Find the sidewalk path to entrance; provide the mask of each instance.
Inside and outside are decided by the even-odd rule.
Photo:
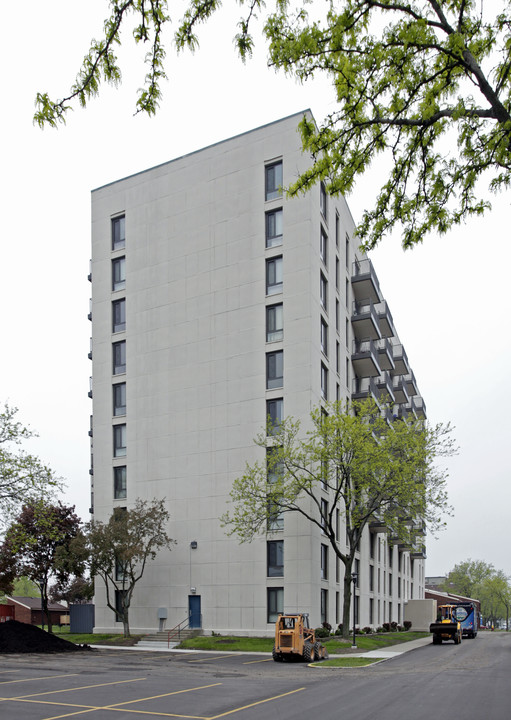
[[[388,659],[426,645],[431,643],[431,637],[426,637],[384,648],[365,652],[348,649],[342,654],[330,654],[330,658],[341,657],[362,657]],[[158,643],[153,643],[154,647],[150,647],[148,643],[142,647],[138,646],[129,646],[129,647],[94,644],[91,647],[104,650],[109,650],[155,652],[191,653],[218,654],[219,650],[212,650],[208,651],[204,650],[182,649],[163,647]],[[254,652],[236,651],[236,654],[243,655],[252,655],[271,656],[271,653],[260,653]]]

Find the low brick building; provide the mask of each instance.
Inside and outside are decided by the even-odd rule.
[[[36,625],[42,625],[41,598],[13,596],[6,596],[6,605],[14,606],[16,620],[29,624]],[[49,603],[48,607],[50,614],[52,625],[69,624],[69,611],[67,607],[60,603]],[[45,616],[44,625],[48,621]]]

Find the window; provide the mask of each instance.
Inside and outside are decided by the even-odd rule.
[[[325,186],[323,182],[321,182],[320,185],[320,209],[323,216],[326,220],[327,214],[327,195]]]
[[[282,161],[281,161],[265,166],[265,200],[271,200],[282,196],[283,172],[282,165]]]
[[[328,546],[322,543],[320,547],[321,553],[321,572],[320,576],[322,580],[328,580]]]
[[[126,372],[126,341],[122,341],[113,344],[113,375],[124,373]]]
[[[283,260],[281,256],[279,257],[273,258],[266,261],[266,294],[271,295],[279,293],[283,291]]]
[[[328,326],[324,319],[321,317],[320,326],[320,334],[321,350],[327,357],[328,353]]]
[[[283,303],[266,307],[266,341],[269,342],[279,341],[283,339]]]
[[[339,258],[337,257],[336,257],[336,271],[335,275],[336,289],[339,291],[340,268],[340,266]]]
[[[335,243],[337,248],[339,248],[339,223],[340,221],[338,212],[336,212],[335,221]]]
[[[122,622],[123,618],[123,601],[127,593],[127,590],[121,590],[115,589],[115,606],[116,610],[115,615],[115,622]]]
[[[355,559],[354,564],[354,570],[356,574],[355,586],[356,588],[360,588],[360,561],[359,559]]]
[[[121,290],[125,288],[125,256],[112,260],[112,290],[115,291]]]
[[[275,588],[267,588],[267,623],[276,623],[279,614],[283,614],[284,610],[284,587],[277,587]]]
[[[324,400],[328,400],[328,370],[322,362],[321,367],[321,395]]]
[[[117,558],[115,560],[115,580],[117,581],[124,582],[126,578],[126,568],[124,564]]]
[[[320,615],[321,623],[324,623],[328,622],[328,590],[324,589],[320,589]]]
[[[267,389],[279,388],[283,386],[283,351],[276,351],[278,352],[267,353],[266,358],[266,385]]]
[[[336,370],[337,374],[340,374],[340,345],[338,341],[336,341]]]
[[[320,272],[320,301],[323,308],[327,311],[327,292],[328,284],[326,279],[324,275]]]
[[[268,502],[268,531],[271,532],[282,530],[284,526],[284,519],[278,503],[275,490],[269,489]],[[270,486],[279,481],[282,474],[282,466],[278,461],[276,457],[277,448],[267,448],[266,458],[267,468],[267,481]]]
[[[328,239],[326,234],[323,228],[321,226],[320,235],[320,255],[321,259],[325,266],[327,266],[328,258]]]
[[[328,503],[325,499],[321,499],[320,505],[320,509],[321,515],[320,521],[323,533],[326,534],[327,525],[328,519]]]
[[[118,425],[115,425],[113,429],[114,447],[114,457],[121,457],[126,456],[126,424],[122,424]]]
[[[112,315],[113,331],[114,333],[124,331],[126,328],[126,300],[122,298],[121,300],[117,300],[112,303]]]
[[[371,598],[369,601],[369,623],[372,625],[374,622],[374,600]]]
[[[267,469],[267,481],[269,484],[273,484],[277,482],[281,479],[283,471],[282,463],[278,461],[278,457],[277,457],[279,449],[278,447],[271,447],[266,449]]]
[[[369,547],[370,553],[370,558],[374,559],[375,555],[374,549],[375,543],[375,535],[372,533],[370,533],[369,537],[369,541],[370,549]]]
[[[350,269],[349,268],[349,249],[350,239],[348,233],[346,233],[345,238],[345,256],[346,268]]]
[[[113,468],[114,476],[114,499],[125,499],[127,496],[127,470],[126,466],[119,466]]]
[[[283,398],[276,398],[278,399],[267,400],[266,403],[267,421],[269,428],[269,434],[274,435],[278,434],[280,424],[283,419]]]
[[[284,574],[284,540],[279,540],[277,541],[267,541],[267,577],[282,577]]]
[[[283,222],[283,213],[282,208],[266,213],[266,228],[265,232],[266,236],[266,247],[269,248],[281,245],[282,244]]]
[[[113,385],[113,416],[121,416],[126,414],[126,382]]]
[[[370,564],[369,569],[369,592],[374,591],[374,566]]]
[[[126,217],[123,216],[112,219],[112,250],[117,250],[121,249],[125,247],[125,218]]]

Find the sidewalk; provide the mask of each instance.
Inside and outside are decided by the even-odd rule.
[[[380,658],[385,659],[391,658],[431,643],[431,637],[426,637],[403,643],[385,648],[364,652],[355,650],[347,650],[341,654],[330,654],[330,658],[355,657]],[[106,650],[135,651],[144,652],[170,652],[184,654],[198,653],[218,655],[226,651],[182,649],[163,647],[157,643],[153,643],[154,647],[150,647],[149,644],[141,646],[136,645],[127,647],[123,646],[99,645],[92,645],[90,646],[97,649]],[[233,651],[237,654],[242,655],[255,655],[271,657],[271,653],[252,652],[240,651]]]

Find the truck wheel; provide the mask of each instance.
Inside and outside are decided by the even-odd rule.
[[[283,658],[281,654],[277,652],[276,651],[275,646],[273,647],[272,656],[274,661],[278,662],[282,662],[283,660]]]
[[[441,644],[442,642],[442,638],[439,636],[434,634],[433,637],[433,644]]]
[[[304,642],[303,656],[304,660],[309,663],[314,661],[315,658],[314,647],[310,642],[306,642],[305,644]]]
[[[315,656],[317,660],[323,659],[323,647],[321,643],[317,641],[314,645]]]

